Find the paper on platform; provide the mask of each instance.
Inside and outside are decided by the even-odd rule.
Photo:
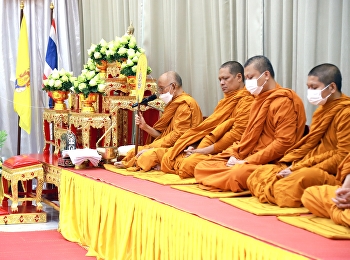
[[[64,158],[68,156],[71,160],[74,165],[81,165],[84,161],[88,160],[96,167],[100,161],[102,157],[95,149],[84,148],[84,149],[67,150],[63,150],[62,153],[62,157]]]

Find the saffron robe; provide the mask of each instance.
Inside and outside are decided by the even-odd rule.
[[[186,131],[175,143],[173,147],[169,148],[158,148],[148,151],[138,159],[138,164],[144,171],[148,171],[157,164],[161,164],[161,171],[168,173],[174,173],[178,174],[178,167],[184,158],[183,150],[189,146],[199,141],[200,143],[197,148],[205,147],[214,144],[215,153],[217,153],[225,149],[234,140],[239,140],[247,124],[251,104],[254,99],[252,95],[244,88],[225,95],[223,99],[220,100],[213,113],[199,125]],[[217,130],[218,126],[221,130]]]
[[[167,104],[161,117],[154,125],[153,128],[161,133],[158,137],[153,140],[149,137],[146,141],[150,144],[143,146],[139,146],[138,152],[145,149],[160,147],[171,147],[180,136],[187,130],[200,124],[203,120],[202,113],[198,104],[195,99],[186,93],[182,93]],[[134,167],[137,159],[135,156],[135,149],[131,149],[123,159],[122,162],[125,168]]]
[[[248,125],[240,141],[235,143],[221,153],[197,164],[195,168],[194,175],[197,181],[203,185],[210,186],[224,190],[230,190],[234,192],[238,192],[247,190],[246,181],[249,176],[258,166],[279,160],[284,154],[286,150],[293,146],[302,136],[304,131],[306,119],[304,107],[302,101],[294,91],[280,87],[276,82],[276,88],[257,95],[252,105]],[[237,164],[231,167],[226,166],[228,159],[232,156],[239,160],[244,160],[245,164]]]
[[[332,219],[334,223],[347,227],[350,227],[350,209],[342,209],[338,208],[336,204],[332,200],[332,198],[336,197],[335,193],[337,189],[341,187],[340,185],[333,186],[329,185],[324,185],[320,186],[313,186],[306,189],[303,194],[301,200],[304,206],[309,209],[311,213],[317,216]],[[336,180],[342,183],[347,175],[350,174],[350,153],[343,161],[339,166],[337,171]]]
[[[338,166],[350,151],[350,141],[349,137],[350,131],[350,98],[343,94],[340,98],[317,108],[313,116],[309,134],[307,135],[288,151],[282,159],[275,165],[265,165],[260,167],[255,171],[251,175],[247,181],[248,187],[252,194],[258,198],[260,202],[268,202],[272,204],[276,204],[281,207],[298,207],[302,206],[301,197],[305,189],[311,186],[327,184],[335,186],[338,182],[335,178]],[[289,176],[282,178],[276,175],[282,170],[289,166],[292,172]]]

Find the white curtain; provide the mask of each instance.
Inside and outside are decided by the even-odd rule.
[[[41,153],[43,148],[43,134],[42,119],[43,109],[48,107],[48,98],[46,93],[41,90],[42,84],[43,71],[51,21],[51,16],[50,3],[53,2],[55,7],[53,13],[56,20],[57,34],[59,42],[58,50],[59,56],[58,69],[62,68],[72,71],[76,74],[80,72],[82,64],[81,59],[79,10],[78,1],[25,0],[24,3],[24,15],[27,22],[30,53],[30,69],[32,109],[31,107],[32,116],[31,133],[29,136],[23,129],[21,132],[21,154],[36,153]],[[2,151],[2,156],[9,157],[17,154],[17,115],[14,111],[13,106],[13,99],[15,75],[16,70],[17,48],[20,24],[20,1],[8,0],[2,0],[0,3],[0,32],[1,36],[0,49],[0,130],[6,130],[9,135]]]
[[[350,1],[346,0],[215,0],[169,0],[165,1],[153,0],[69,0],[57,1],[56,8],[61,57],[61,67],[72,70],[78,74],[87,58],[87,50],[92,43],[97,43],[103,38],[108,41],[124,34],[132,20],[135,30],[135,36],[139,46],[145,48],[149,65],[153,68],[152,77],[156,78],[166,70],[176,70],[183,79],[184,89],[198,101],[205,116],[210,115],[222,95],[217,78],[218,69],[221,64],[229,60],[237,60],[243,64],[248,57],[260,54],[266,55],[271,61],[276,73],[276,79],[282,86],[294,89],[304,101],[309,123],[315,107],[308,104],[306,97],[306,85],[307,75],[311,68],[321,63],[327,62],[336,64],[341,70],[343,77],[343,92],[349,95],[350,55],[349,45],[350,39]],[[47,107],[47,96],[40,90],[43,65],[49,30],[49,0],[27,0],[25,10],[31,41],[31,76],[33,91],[32,97],[33,105],[41,108],[32,108],[33,120],[31,137],[22,131],[22,144],[29,144],[21,149],[22,153],[40,152],[43,146],[42,129],[42,107]],[[1,81],[0,129],[11,130],[10,142],[6,143],[4,152],[6,156],[15,155],[16,139],[17,116],[13,111],[13,86],[19,25],[19,1],[4,0],[0,2],[1,22],[0,83]]]

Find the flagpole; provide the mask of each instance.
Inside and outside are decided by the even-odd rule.
[[[21,132],[20,121],[20,117],[18,114],[18,127],[17,144],[17,155],[20,155],[21,139]],[[21,0],[20,7],[20,26],[21,28],[21,24],[23,17],[24,2],[22,1]]]

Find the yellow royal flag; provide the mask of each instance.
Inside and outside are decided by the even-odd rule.
[[[30,80],[30,66],[29,51],[28,42],[27,27],[25,17],[23,16],[21,24],[18,46],[17,60],[16,69],[16,78],[14,96],[14,109],[20,118],[19,126],[29,134],[31,129],[31,103]]]

